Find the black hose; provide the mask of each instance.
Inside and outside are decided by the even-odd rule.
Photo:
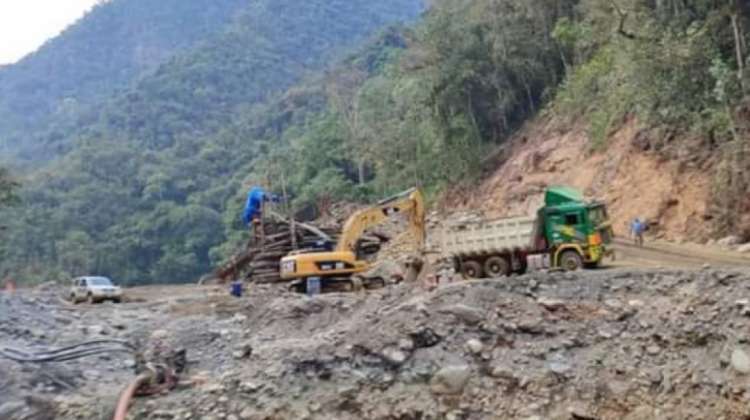
[[[122,345],[136,351],[136,346],[125,340],[109,338],[110,339],[102,339],[92,340],[51,350],[42,353],[55,353],[82,347],[91,345],[106,344],[117,344]]]
[[[68,346],[56,349],[45,351],[33,354],[26,351],[15,348],[7,347],[0,347],[0,355],[15,361],[24,362],[48,362],[72,360],[92,355],[114,352],[134,352],[137,348],[125,340],[113,339],[99,339]],[[102,344],[117,344],[123,347],[102,346]]]
[[[87,347],[67,349],[49,352],[32,353],[15,348],[7,347],[1,348],[4,354],[13,354],[25,357],[34,357],[41,358],[48,357],[53,358],[59,356],[64,356],[72,353],[85,352],[91,350],[99,350],[104,349],[114,351],[134,351],[130,349],[123,347],[99,346],[87,346]]]
[[[9,348],[0,348],[0,355],[12,360],[19,362],[30,363],[57,362],[73,360],[89,356],[100,354],[121,352],[124,353],[132,353],[129,349],[109,347],[93,347],[86,349],[81,349],[68,351],[55,354],[29,354],[17,349]]]
[[[30,353],[30,352],[16,348],[8,347],[2,347],[1,349],[8,353],[13,353],[19,355],[25,356],[46,357],[52,357],[61,356],[73,353],[84,352],[92,350],[106,349],[119,350],[125,350],[129,351],[131,350],[124,347],[120,347],[104,346],[98,345],[100,346],[89,346],[81,348],[76,348],[59,351],[49,352]]]

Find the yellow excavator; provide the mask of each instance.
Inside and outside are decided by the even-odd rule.
[[[281,259],[281,275],[282,279],[295,280],[289,289],[307,294],[309,279],[318,280],[321,292],[334,291],[354,291],[384,287],[387,281],[381,276],[368,276],[363,274],[371,269],[370,264],[362,257],[358,244],[360,237],[369,229],[397,215],[406,215],[410,232],[417,251],[421,251],[425,241],[425,216],[424,197],[420,188],[413,188],[381,201],[370,207],[356,212],[346,221],[341,235],[334,248],[329,241],[323,248],[294,251]]]

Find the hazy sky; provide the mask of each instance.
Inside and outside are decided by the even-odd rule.
[[[99,0],[0,0],[0,64],[6,64],[14,62],[41,46],[45,41],[56,36],[64,29],[79,18]]]

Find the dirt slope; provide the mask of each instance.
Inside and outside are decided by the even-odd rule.
[[[702,241],[708,237],[708,225],[704,220],[707,213],[706,203],[709,193],[710,171],[662,159],[651,153],[644,152],[637,146],[642,138],[637,121],[629,121],[610,137],[607,151],[588,154],[592,143],[582,128],[561,132],[560,125],[556,120],[541,118],[516,136],[506,151],[505,164],[499,164],[477,188],[450,196],[446,204],[452,208],[479,209],[489,216],[508,216],[530,214],[541,204],[543,187],[555,185],[568,185],[584,191],[588,196],[607,201],[617,234],[626,234],[629,220],[639,217],[659,222],[655,237],[680,241]]]

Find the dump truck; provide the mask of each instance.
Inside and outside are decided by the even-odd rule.
[[[529,267],[570,271],[598,266],[606,256],[613,255],[609,246],[614,238],[605,203],[587,200],[577,191],[564,186],[545,189],[544,205],[532,216],[462,221],[446,227],[440,233],[440,244],[442,253],[452,259],[456,269],[468,278],[497,278],[515,273],[523,274]]]

